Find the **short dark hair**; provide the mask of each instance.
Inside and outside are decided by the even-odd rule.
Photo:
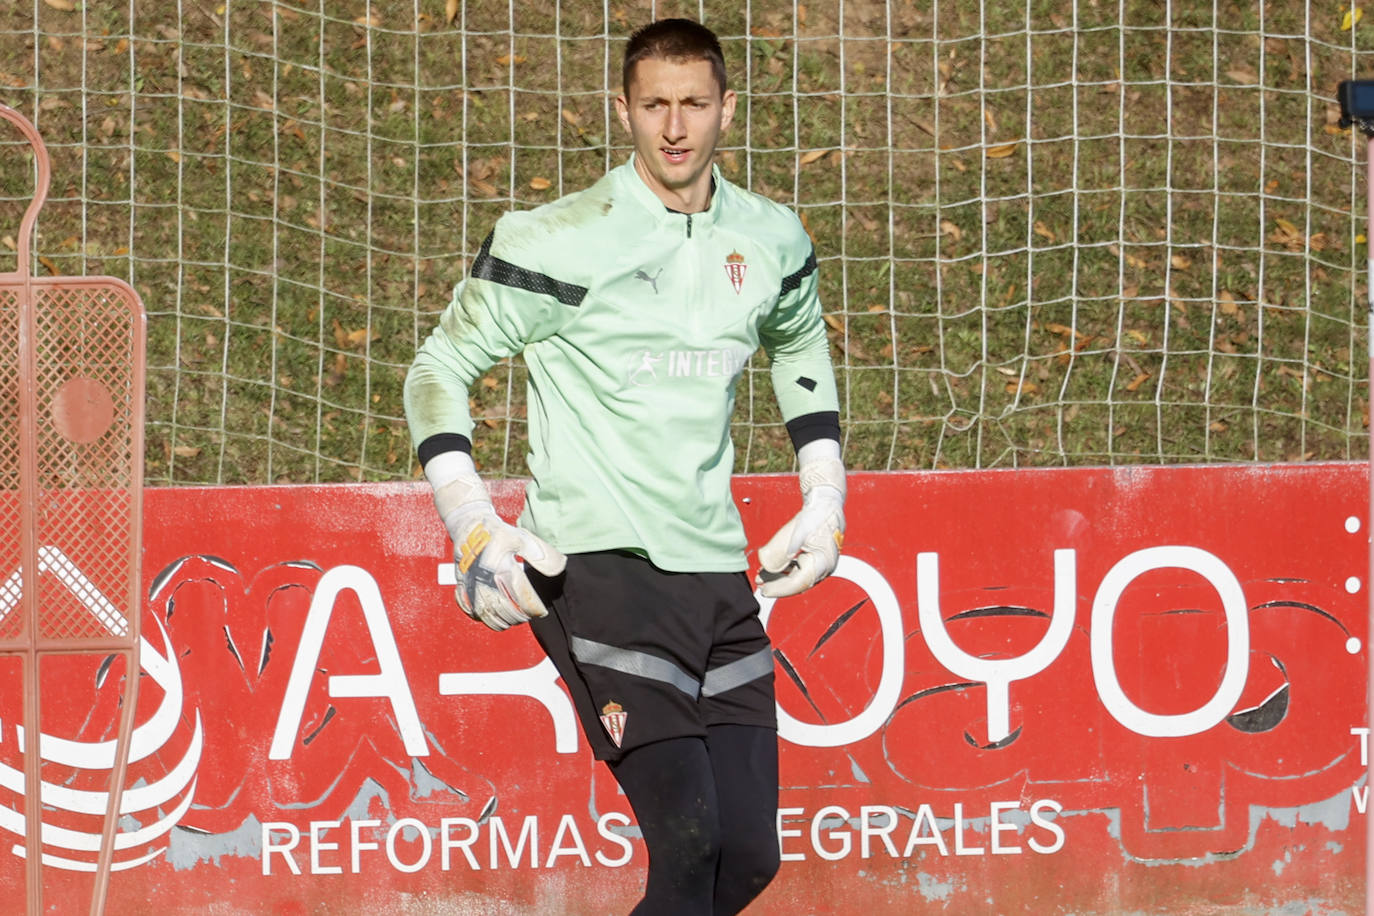
[[[626,46],[622,72],[622,88],[627,97],[635,65],[641,60],[649,58],[680,62],[707,60],[711,65],[713,75],[723,95],[727,86],[724,58],[718,38],[709,28],[695,21],[681,18],[667,18],[655,21],[640,28],[632,34]]]

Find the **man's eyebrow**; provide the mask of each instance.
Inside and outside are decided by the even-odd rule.
[[[640,97],[639,101],[642,103],[655,102],[655,103],[668,102],[673,100],[665,96],[647,93]],[[711,97],[709,93],[695,94],[689,93],[681,97],[679,101],[686,102],[691,102],[708,101]]]

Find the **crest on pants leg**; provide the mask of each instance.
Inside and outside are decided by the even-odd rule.
[[[621,747],[623,736],[628,714],[620,704],[612,700],[602,707],[600,719],[608,735],[617,748]]]

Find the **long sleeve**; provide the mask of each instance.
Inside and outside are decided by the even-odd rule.
[[[471,438],[473,423],[468,406],[470,386],[495,363],[522,350],[526,345],[554,333],[586,290],[544,275],[535,267],[510,259],[531,260],[531,250],[506,252],[505,236],[518,227],[518,221],[505,216],[484,243],[468,277],[457,286],[436,327],[417,352],[404,384],[404,406],[413,442],[417,449],[432,437],[448,434]]]
[[[804,258],[794,258],[795,267],[782,280],[778,304],[760,329],[761,344],[771,359],[771,379],[783,418],[790,428],[795,421],[818,416],[838,417],[838,396],[818,291],[816,258],[804,233],[797,227],[803,241],[794,248]]]

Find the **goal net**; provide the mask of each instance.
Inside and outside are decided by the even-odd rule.
[[[841,394],[846,460],[855,469],[1354,459],[1368,454],[1363,141],[1337,125],[1336,84],[1369,69],[1372,22],[1353,9],[1289,0],[1252,4],[1117,0],[810,0],[647,4],[620,0],[339,2],[21,0],[0,7],[0,97],[38,125],[54,157],[54,185],[34,243],[35,272],[116,275],[136,287],[149,312],[147,482],[154,484],[406,479],[417,473],[400,404],[405,368],[499,215],[585,187],[630,151],[611,107],[625,38],[655,16],[700,17],[720,35],[741,104],[719,160],[728,179],[795,208],[814,239]],[[479,465],[494,474],[524,474],[524,371],[518,359],[495,367],[472,390]],[[760,355],[742,374],[734,432],[741,471],[787,470],[794,462]],[[32,182],[17,136],[0,143],[0,256],[10,257]]]

